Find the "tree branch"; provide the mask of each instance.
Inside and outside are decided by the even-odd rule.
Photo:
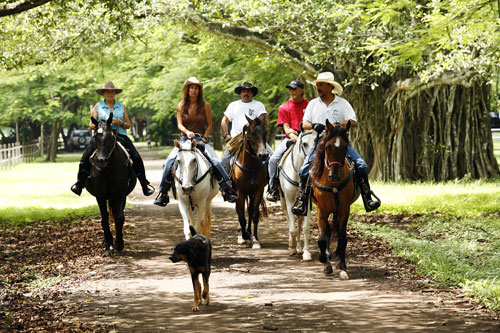
[[[3,17],[12,15],[27,11],[34,8],[42,5],[51,1],[52,0],[20,0],[20,1],[13,3],[2,5],[0,7],[0,17]]]
[[[217,35],[225,38],[251,45],[261,50],[276,54],[286,59],[282,60],[290,67],[302,74],[307,78],[312,79],[318,70],[313,66],[302,59],[311,56],[302,52],[286,47],[266,34],[255,31],[245,27],[237,26],[233,26],[226,24],[215,22],[208,22],[203,17],[199,16],[189,18],[187,24],[200,31]]]

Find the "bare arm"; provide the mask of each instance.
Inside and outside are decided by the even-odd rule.
[[[293,129],[292,129],[288,123],[283,123],[283,128],[286,135],[294,142],[296,141],[298,137],[298,133]]]
[[[303,129],[306,130],[312,130],[312,124],[309,122],[305,121],[304,123],[303,121]]]
[[[125,122],[120,121],[122,120],[116,119],[119,126],[120,126],[125,129],[130,129],[131,125],[131,123],[128,114],[127,110],[124,106],[124,118]],[[115,120],[114,118],[113,121]]]
[[[204,134],[203,134],[206,139],[202,139],[202,141],[206,142],[208,141],[208,137],[210,134],[212,130],[212,112],[209,103],[205,102],[205,108],[207,127]]]
[[[98,119],[97,108],[95,104],[91,112],[91,117],[92,117],[97,120]],[[91,130],[95,130],[95,126],[93,122],[90,119],[89,122],[89,127]]]
[[[225,142],[228,142],[232,138],[230,134],[229,136],[229,129],[228,131],[229,125],[229,120],[225,114],[221,122],[221,130],[222,128],[223,135],[228,134],[225,138]]]

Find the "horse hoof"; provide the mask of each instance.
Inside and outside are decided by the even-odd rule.
[[[241,235],[238,235],[237,242],[238,245],[241,245],[245,244],[245,241]]]
[[[259,241],[254,241],[252,245],[252,249],[261,249],[261,245]]]
[[[115,245],[115,247],[118,252],[122,252],[124,247],[124,242],[125,241],[121,240],[122,241],[116,240]]]
[[[325,265],[324,270],[325,275],[331,275],[333,273],[333,269],[331,265]]]
[[[349,277],[346,271],[342,270],[339,272],[339,276],[340,280],[349,280]]]
[[[296,255],[297,253],[296,249],[294,248],[289,248],[289,255],[292,256]]]
[[[303,261],[311,261],[312,259],[311,253],[309,251],[305,251],[303,254]]]

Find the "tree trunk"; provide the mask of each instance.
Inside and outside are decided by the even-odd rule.
[[[444,181],[463,177],[480,178],[499,175],[498,165],[493,153],[493,143],[491,134],[489,114],[489,86],[477,81],[468,86],[453,84],[440,84],[415,92],[405,89],[384,100],[383,96],[365,96],[361,101],[359,95],[353,103],[359,116],[359,130],[353,131],[353,144],[371,167],[370,178],[400,181],[406,179]]]
[[[46,160],[51,162],[55,162],[56,160],[58,145],[58,137],[62,127],[62,120],[57,120],[56,122],[52,124],[52,128]]]
[[[211,132],[213,143],[213,148],[216,150],[223,150],[222,136],[221,127],[221,119],[219,119],[215,117],[213,117],[212,122],[212,132]]]

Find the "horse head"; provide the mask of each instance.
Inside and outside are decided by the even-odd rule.
[[[95,133],[93,137],[95,143],[96,149],[96,156],[94,162],[98,168],[105,168],[112,153],[116,144],[117,134],[112,130],[112,126],[113,113],[111,112],[107,120],[98,122],[97,120],[92,117],[91,118],[92,123],[95,125]]]
[[[351,124],[349,120],[344,128],[339,123],[331,124],[327,119],[326,124],[326,128],[325,139],[323,140],[325,153],[324,162],[328,170],[328,179],[332,182],[340,181],[340,171],[344,164],[349,143],[348,131]]]
[[[175,147],[177,147],[179,151],[177,158],[175,174],[180,184],[184,194],[188,195],[192,193],[194,189],[195,184],[198,173],[198,165],[196,153],[196,148],[197,144],[195,140],[188,140],[181,144],[179,141],[175,140]]]
[[[266,138],[267,132],[266,127],[263,121],[258,117],[253,120],[246,116],[248,124],[244,126],[244,130],[247,134],[244,141],[245,148],[248,152],[259,160],[264,161],[268,159],[269,155],[266,147]]]

